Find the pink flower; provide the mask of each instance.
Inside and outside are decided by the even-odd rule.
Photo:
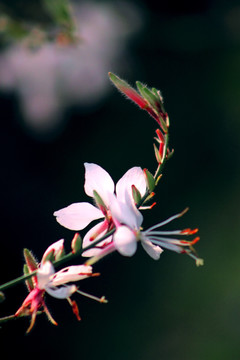
[[[97,196],[100,201],[97,200],[97,207],[87,202],[75,203],[55,212],[54,213],[58,222],[65,227],[72,230],[79,230],[83,229],[93,221],[99,219],[103,218],[105,219],[89,230],[83,240],[83,248],[89,245],[92,241],[100,238],[113,228],[114,224],[112,220],[112,216],[110,207],[110,203],[115,199],[121,206],[126,208],[122,212],[122,223],[126,222],[128,217],[127,215],[129,211],[135,211],[135,216],[142,220],[142,216],[135,206],[132,194],[132,186],[136,186],[142,197],[146,191],[146,182],[143,170],[139,167],[134,167],[127,171],[119,181],[115,185],[111,177],[103,168],[98,165],[90,163],[85,163],[85,183],[84,188],[87,195],[93,198]],[[98,248],[85,251],[84,256],[93,256],[102,250]],[[100,248],[113,241],[111,236],[99,244]],[[131,202],[132,209],[129,210],[129,203]]]
[[[73,284],[65,285],[70,282],[74,282],[93,276],[100,275],[92,273],[92,267],[88,265],[79,265],[66,267],[55,273],[54,268],[51,262],[47,260],[45,260],[50,253],[50,251],[56,254],[63,249],[63,240],[60,240],[49,247],[45,252],[39,268],[37,263],[33,265],[35,260],[29,251],[25,255],[27,265],[30,273],[36,270],[36,275],[32,275],[33,281],[27,281],[28,288],[30,292],[19,309],[15,314],[16,317],[23,316],[31,316],[31,321],[27,333],[30,332],[35,322],[36,316],[39,310],[43,308],[43,312],[45,312],[49,320],[55,325],[58,325],[52,317],[45,303],[44,295],[47,293],[52,296],[59,299],[67,299],[72,307],[74,313],[80,321],[77,304],[69,298],[75,292],[85,295],[101,302],[106,302],[104,297],[100,299],[82,292],[78,290],[77,286]]]

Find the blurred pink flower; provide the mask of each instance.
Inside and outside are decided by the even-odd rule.
[[[86,107],[102,100],[110,87],[106,73],[112,68],[116,70],[123,66],[127,58],[127,42],[130,36],[141,28],[142,21],[138,9],[131,4],[122,2],[114,5],[110,3],[91,2],[73,3],[73,12],[76,24],[79,43],[75,45],[61,46],[56,43],[45,43],[39,49],[34,51],[19,43],[11,46],[2,53],[0,59],[0,75],[1,81],[0,86],[1,90],[16,90],[19,97],[24,120],[34,131],[43,133],[56,128],[63,117],[63,112],[66,107],[76,104]]]

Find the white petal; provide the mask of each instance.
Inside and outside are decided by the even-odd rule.
[[[160,247],[156,245],[153,245],[149,240],[145,239],[144,240],[142,239],[141,243],[144,249],[154,260],[158,260],[159,259],[161,254],[163,251],[164,250]]]
[[[67,286],[63,286],[59,288],[52,287],[48,287],[45,289],[48,294],[56,298],[60,299],[64,299],[70,297],[77,289],[78,288],[74,285],[71,285]]]
[[[100,255],[102,251],[102,249],[97,248],[94,248],[87,250],[82,253],[82,256],[85,257],[92,257]]]
[[[142,196],[145,194],[146,190],[146,182],[143,170],[139,167],[134,167],[130,169],[129,169],[118,182],[116,185],[116,193],[119,200],[124,201],[125,201],[125,191],[127,191],[132,197],[132,185],[136,185],[135,186],[139,191]]]
[[[131,256],[136,252],[137,246],[136,237],[135,235],[128,227],[124,226],[120,226],[116,231],[114,234],[113,238],[114,244],[116,248],[120,253],[121,254],[125,256]]]
[[[62,285],[68,282],[73,282],[81,280],[85,278],[86,278],[92,274],[92,268],[91,266],[83,265],[79,265],[75,266],[71,266],[64,268],[57,272],[52,276],[51,281],[48,286],[54,286]]]
[[[132,229],[133,229],[137,230],[141,224],[143,219],[142,214],[141,214],[130,200],[125,203],[118,200],[115,195],[111,195],[109,204],[109,208],[113,219],[116,223],[116,221],[121,224],[124,224],[128,226]]]
[[[143,216],[139,210],[137,208],[133,200],[133,198],[131,194],[126,191],[125,194],[125,202],[128,207],[131,211],[133,215],[132,215],[134,219],[135,223],[135,228],[138,229],[139,229],[143,221]]]
[[[86,234],[83,239],[82,247],[84,248],[88,246],[101,237],[106,233],[107,229],[100,231],[104,226],[105,221],[99,223],[90,229]],[[90,257],[98,255],[101,253],[102,249],[96,248],[91,248],[93,249],[86,250],[86,251],[82,253],[82,256],[86,257]],[[99,246],[101,246],[100,247],[111,242],[112,240],[112,236],[110,236],[96,245]],[[92,237],[93,236],[97,234],[100,234],[94,239],[96,240],[90,240]]]
[[[50,278],[54,273],[54,268],[50,261],[45,261],[47,262],[41,263],[41,265],[37,272],[37,277],[38,285],[39,289],[45,289],[48,284],[50,280]]]
[[[103,168],[98,165],[91,163],[85,163],[85,183],[84,187],[86,194],[92,197],[93,197],[93,191],[95,190],[100,196],[104,202],[107,207],[108,205],[108,194],[110,193],[114,193],[115,186],[113,181],[111,177]]]
[[[77,231],[83,229],[91,222],[96,219],[102,218],[103,216],[102,212],[97,208],[91,204],[86,202],[81,202],[79,203],[74,203],[66,207],[55,212],[54,211],[54,216],[56,216],[56,220],[63,226],[71,230],[75,230]]]
[[[63,246],[64,240],[65,239],[62,239],[58,241],[49,246],[44,253],[42,259],[42,263],[44,262],[46,257],[47,257],[50,252],[54,251],[54,254],[55,256],[63,250],[64,244]]]

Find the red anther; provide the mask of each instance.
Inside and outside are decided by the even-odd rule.
[[[192,229],[188,228],[183,230],[182,229],[181,234],[192,235],[198,232],[198,228]]]
[[[182,242],[182,244],[190,246],[193,245],[200,240],[200,237],[197,237],[191,241],[183,240],[180,241],[181,244]]]
[[[150,207],[151,210],[157,203],[155,201]]]
[[[100,273],[94,273],[90,274],[85,274],[88,276],[95,277],[100,276]]]
[[[195,240],[194,238],[192,242],[191,240],[191,245],[193,245],[199,241],[200,239],[200,237],[196,237]]]

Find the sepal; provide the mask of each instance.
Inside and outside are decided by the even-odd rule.
[[[26,263],[23,269],[24,274],[29,274],[38,269],[38,263],[31,251],[26,248],[23,251]],[[34,288],[37,284],[37,277],[35,276],[33,276],[25,282],[28,289],[33,290]]]
[[[26,280],[25,283],[29,292],[31,292],[34,288],[35,287],[34,282],[32,278],[30,278]],[[23,270],[24,275],[29,275],[30,273],[29,269],[26,263],[25,265],[24,263]]]
[[[102,211],[105,216],[107,216],[107,208],[103,200],[100,195],[99,195],[97,191],[93,190],[93,196],[96,204],[98,208]]]
[[[32,253],[31,251],[26,248],[23,251],[24,256],[25,260],[26,263],[29,270],[29,272],[31,272],[35,271],[38,267],[38,263],[36,259]]]

